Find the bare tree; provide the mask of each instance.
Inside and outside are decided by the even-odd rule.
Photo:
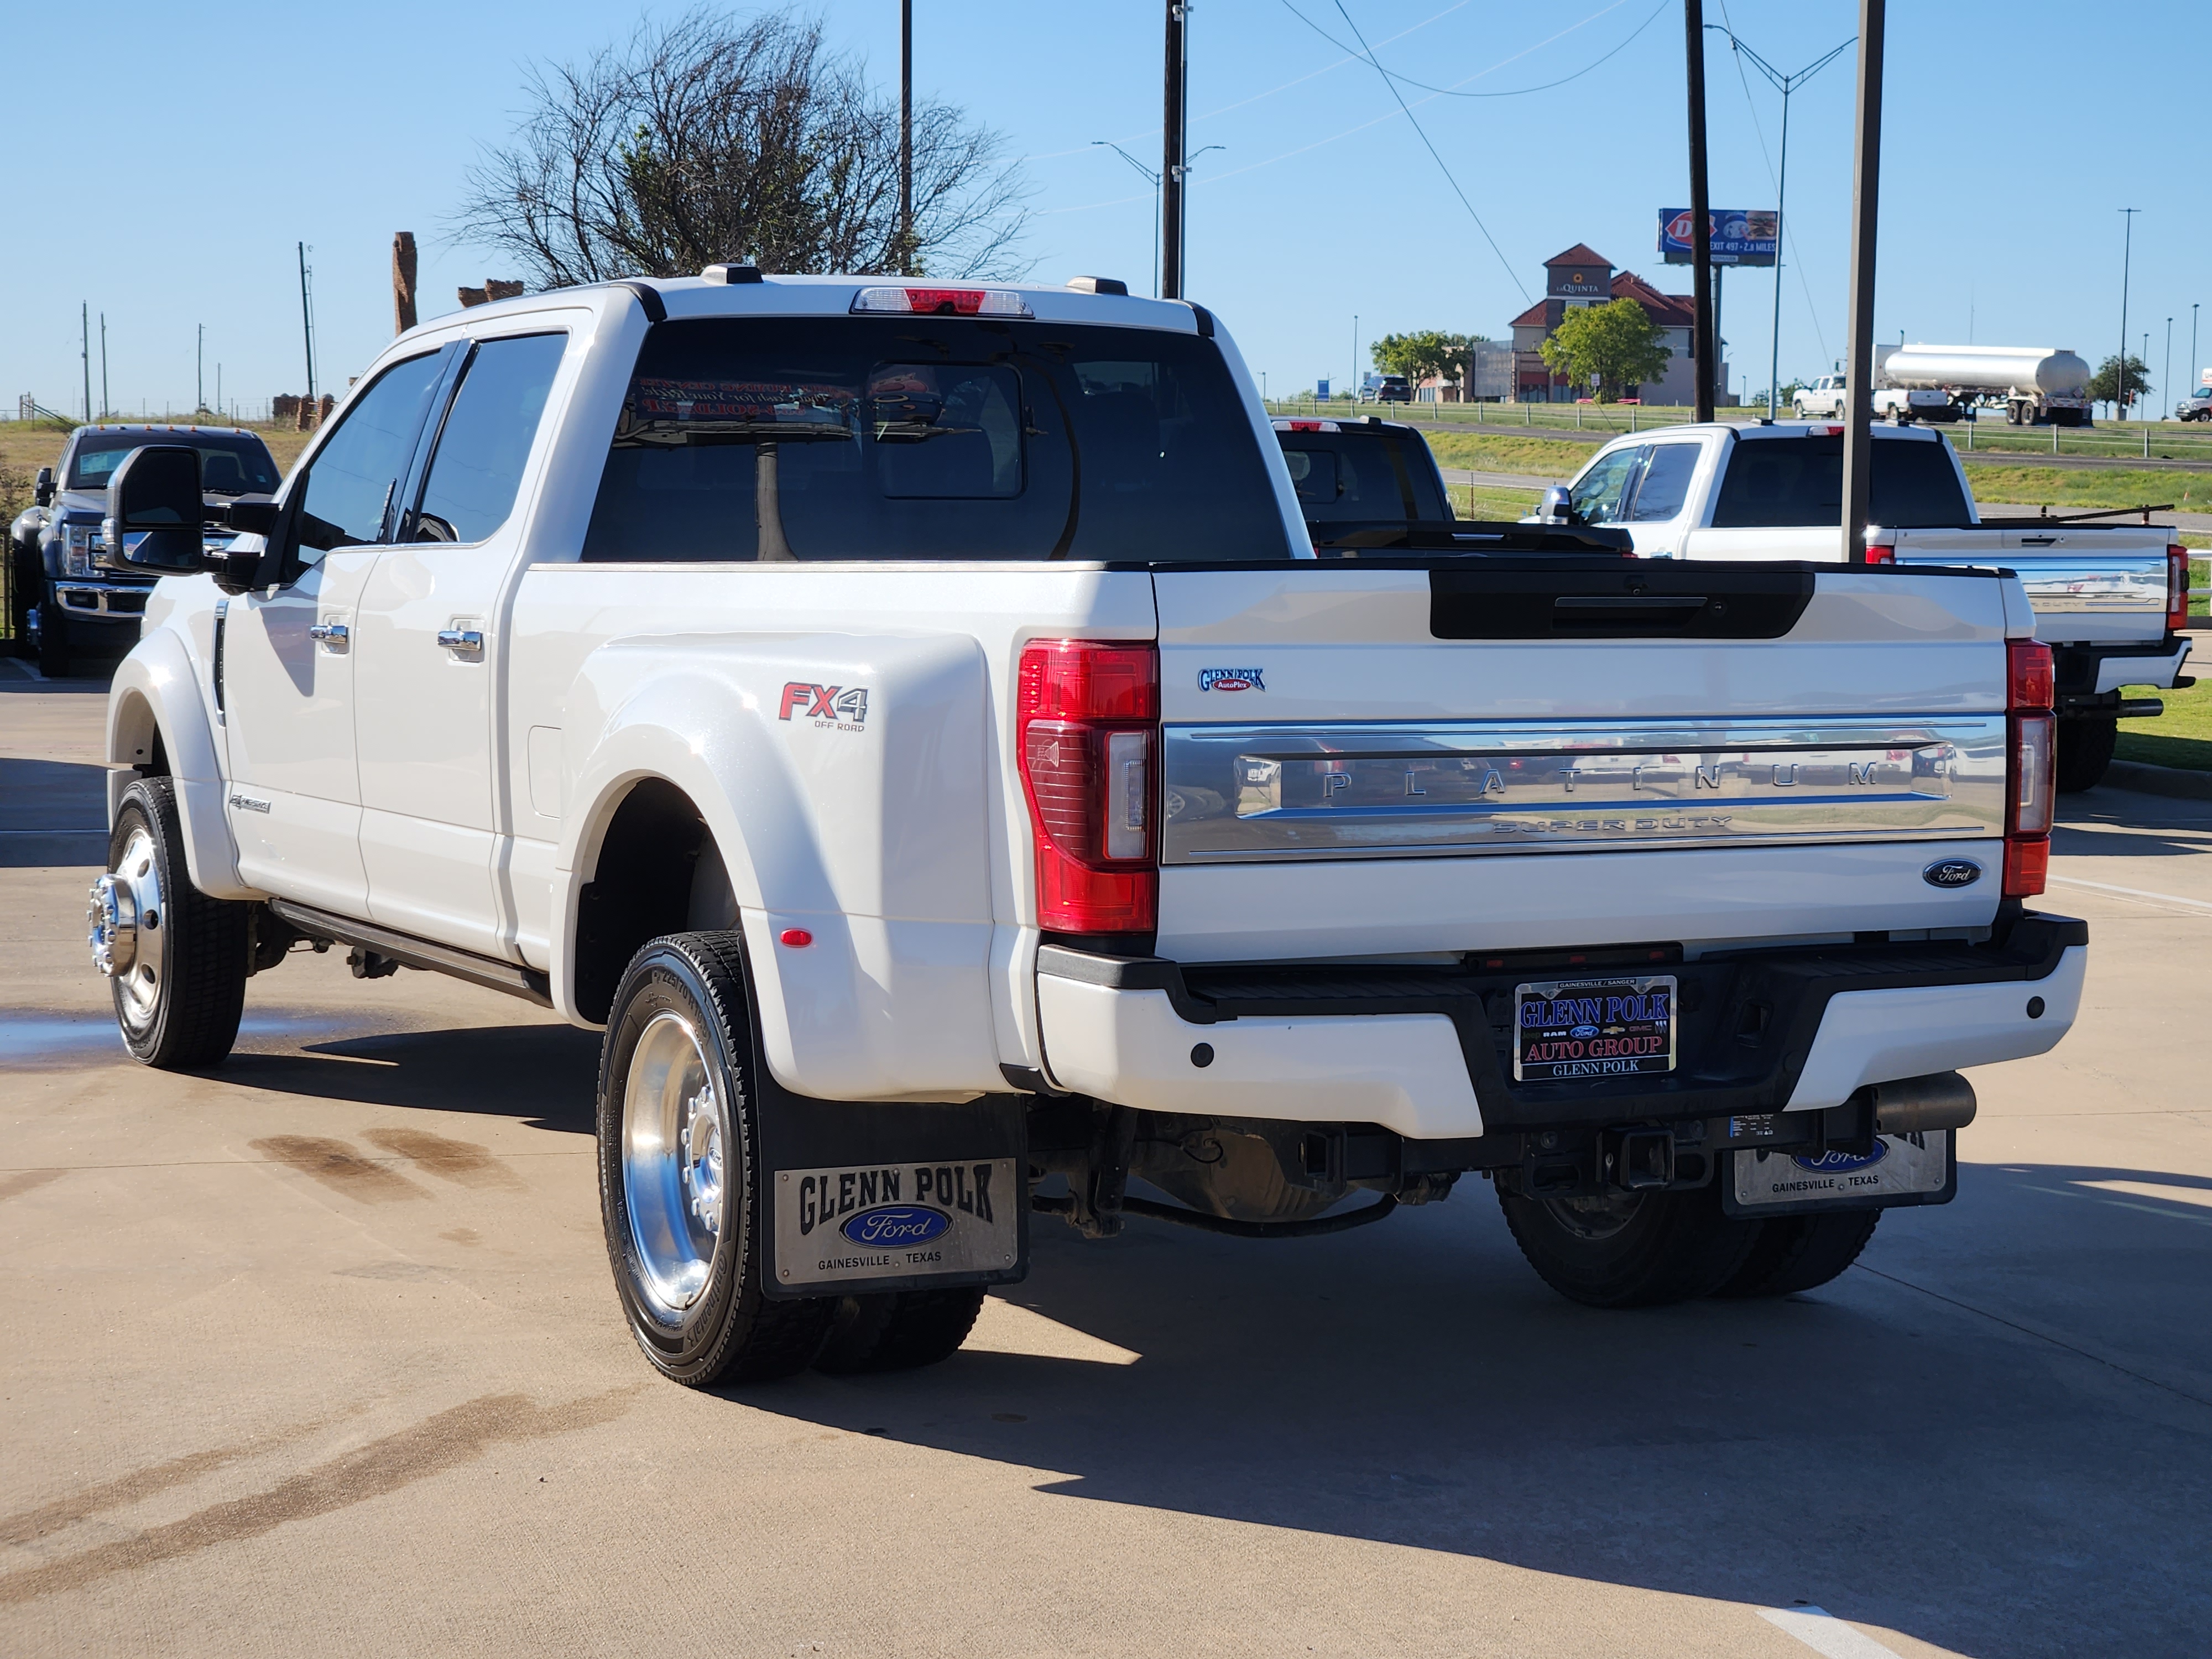
[[[1018,169],[1000,160],[1001,137],[945,103],[918,102],[914,113],[914,247],[899,246],[897,102],[872,90],[856,64],[825,51],[820,25],[786,10],[738,23],[702,9],[664,26],[642,23],[623,46],[606,47],[582,64],[539,64],[526,86],[529,104],[514,143],[489,151],[469,175],[469,194],[453,217],[459,237],[507,252],[540,288],[625,276],[694,275],[708,263],[750,258],[766,270],[1006,276],[1020,268],[1014,251],[1026,219]]]

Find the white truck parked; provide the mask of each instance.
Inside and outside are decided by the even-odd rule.
[[[2186,688],[2189,554],[2168,527],[2091,522],[2107,514],[1982,519],[1955,453],[1939,434],[1909,427],[1876,425],[1869,562],[1926,567],[1973,565],[2017,571],[2036,616],[2036,635],[2054,651],[2059,730],[2057,780],[2062,793],[2089,789],[2105,776],[2113,756],[2118,720],[2162,714],[2158,699],[2122,697],[2123,687]],[[1842,517],[1842,427],[1831,423],[1687,424],[1609,441],[1568,485],[1551,488],[1536,511],[1548,522],[1621,527],[1629,532],[1639,557],[1711,561],[1803,559],[1840,564],[1844,556]]]
[[[93,890],[91,942],[130,1051],[155,1066],[214,1065],[232,1046],[250,975],[336,946],[366,981],[404,967],[458,975],[600,1029],[599,1189],[620,1308],[650,1362],[683,1383],[927,1364],[962,1343],[988,1287],[1023,1276],[1033,1214],[1108,1236],[1132,1212],[1257,1237],[1331,1232],[1440,1198],[1480,1171],[1535,1269],[1568,1297],[1605,1306],[1806,1289],[1844,1270],[1886,1206],[1948,1199],[1974,1095],[1956,1068],[2046,1052],[2076,1017],[2087,927],[2039,913],[2051,803],[2050,660],[2018,580],[1993,572],[1450,556],[1316,558],[1254,381],[1208,312],[1106,283],[994,288],[711,268],[703,279],[607,283],[474,307],[408,332],[374,363],[270,502],[234,507],[228,552],[204,555],[193,453],[142,448],[110,486],[112,556],[165,577],[110,697],[112,867]]]

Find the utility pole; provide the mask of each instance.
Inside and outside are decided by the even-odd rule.
[[[309,270],[305,260],[305,245],[301,240],[298,245],[298,255],[307,388],[307,394],[311,403],[315,399],[315,369]]]
[[[103,420],[112,409],[109,382],[105,315],[103,312],[100,319],[100,335],[102,349],[102,365],[100,411]]]
[[[2120,341],[2114,388],[2116,420],[2124,421],[2126,407],[2127,353],[2125,348],[2130,276],[2130,272],[2132,217],[2141,210],[2135,208],[2118,209],[2124,216],[2124,253],[2123,301],[2120,322]]]
[[[1352,372],[1347,383],[1351,395],[1356,403],[1360,391],[1360,375],[1358,349],[1359,317],[1356,313],[1353,317],[1352,364]]]
[[[2190,356],[2188,368],[2201,374],[2201,369],[2197,361],[2197,321],[2198,302],[2193,302],[2191,308],[2191,322]],[[2191,381],[2192,387],[2199,382]]]
[[[1693,360],[1695,421],[1707,423],[1714,419],[1713,316],[1708,182],[1702,0],[1684,0],[1685,14],[1694,313],[1691,343]]]
[[[2170,316],[2166,319],[2166,344],[2161,378],[2160,385],[2160,407],[2171,398],[2171,354],[2173,318]],[[2166,416],[2161,413],[2156,416],[2162,421]]]
[[[912,0],[901,0],[901,75],[898,272],[911,276],[914,258],[912,185]]]
[[[1180,0],[1165,0],[1164,99],[1164,146],[1162,172],[1162,296],[1170,299],[1182,299],[1184,277],[1184,226],[1186,79],[1186,33],[1188,6]]]
[[[88,424],[93,421],[90,388],[88,345],[89,334],[88,314],[88,302],[81,304],[81,361],[83,370],[83,402],[85,422]]]
[[[1845,416],[1844,473],[1845,553],[1848,563],[1863,566],[1870,500],[1872,450],[1871,396],[1886,0],[1860,0],[1847,358],[1844,399]]]
[[[204,324],[197,325],[196,360],[196,413],[206,408],[204,392]]]

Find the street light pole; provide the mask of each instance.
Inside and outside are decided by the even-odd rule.
[[[1685,12],[1693,290],[1693,319],[1691,340],[1692,356],[1694,420],[1707,423],[1714,418],[1713,319],[1707,160],[1702,0],[1684,0]]]
[[[2120,321],[2119,356],[2117,361],[2114,389],[2117,421],[2124,422],[2126,405],[2127,354],[2125,349],[2129,285],[2130,267],[2132,217],[2141,210],[2133,207],[2118,210],[2124,215],[2124,255],[2123,301]]]
[[[2170,382],[2173,319],[2170,315],[2166,320],[2166,343],[2160,392],[2160,408],[2171,397]],[[2155,417],[2163,420],[2164,415],[2160,414]]]
[[[1103,140],[1091,142],[1093,147],[1109,148],[1142,176],[1155,189],[1155,212],[1153,217],[1153,247],[1152,271],[1154,297],[1161,297],[1160,240],[1162,210],[1162,175],[1146,167],[1116,143]]]
[[[1783,74],[1722,25],[1707,25],[1711,28],[1728,35],[1732,49],[1751,63],[1782,94],[1782,113],[1777,191],[1777,239],[1769,389],[1768,420],[1777,418],[1776,403],[1778,393],[1778,345],[1784,256],[1783,240],[1786,204],[1786,169],[1790,99],[1792,93],[1854,44],[1849,39],[1795,74]]]

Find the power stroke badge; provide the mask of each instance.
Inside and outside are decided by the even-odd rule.
[[[777,1282],[789,1285],[1006,1271],[1017,1266],[1019,1241],[1018,1207],[1024,1198],[1013,1158],[929,1163],[902,1163],[778,1172],[775,1179],[775,1228]]]

